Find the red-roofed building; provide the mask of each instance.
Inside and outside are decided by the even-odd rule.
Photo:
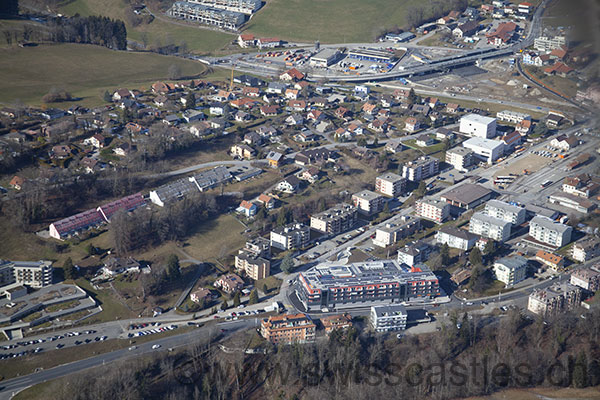
[[[23,185],[25,181],[25,179],[21,177],[15,175],[11,180],[9,184],[10,187],[16,190],[21,190]]]
[[[238,36],[238,45],[243,48],[252,47],[256,45],[256,38],[251,34],[242,34]]]
[[[557,63],[551,66],[544,69],[544,72],[549,75],[558,75],[562,77],[566,77],[574,71],[573,69],[569,67],[565,64],[561,62],[557,62]]]
[[[505,135],[501,138],[501,141],[505,143],[505,148],[509,149],[513,148],[521,143],[521,134],[515,130]]]
[[[524,119],[516,125],[515,129],[521,136],[525,136],[531,131],[532,127],[532,121],[530,120]]]
[[[498,46],[508,43],[512,40],[517,29],[517,25],[513,22],[504,22],[499,24],[497,28],[493,31],[486,34],[488,44],[492,44]]]
[[[97,208],[97,211],[101,213],[101,214],[108,223],[114,214],[121,210],[132,211],[141,206],[145,205],[146,203],[141,193],[137,193],[117,200],[104,205]]]
[[[237,291],[242,289],[244,285],[242,278],[235,274],[228,274],[222,276],[214,282],[214,286],[223,290],[228,293],[233,293]]]
[[[291,69],[287,71],[280,75],[280,79],[286,81],[298,81],[304,79],[305,75],[299,71],[295,68],[291,68]]]
[[[94,209],[82,212],[50,224],[49,231],[50,236],[57,239],[62,240],[69,236],[76,234],[86,229],[98,226],[105,222],[104,218],[98,210]]]
[[[256,42],[257,46],[262,49],[263,48],[272,48],[280,46],[282,44],[280,39],[278,38],[258,38]]]

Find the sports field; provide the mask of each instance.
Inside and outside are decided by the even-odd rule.
[[[155,81],[167,78],[169,67],[174,64],[179,66],[182,76],[196,76],[206,71],[206,67],[198,62],[150,53],[134,53],[110,50],[99,46],[76,44],[58,44],[23,48],[18,47],[0,48],[0,73],[3,78],[0,82],[0,102],[11,103],[18,99],[27,104],[41,104],[41,97],[54,87],[67,90],[75,97],[82,97],[82,105],[92,105],[100,103],[105,90],[111,91],[123,86],[132,89],[147,87]]]

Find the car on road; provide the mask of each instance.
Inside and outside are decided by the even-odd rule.
[[[471,302],[467,302],[466,304],[467,306],[471,306],[475,303]]]
[[[152,349],[157,349],[161,347],[161,346],[160,344],[156,344],[152,346]]]
[[[137,346],[131,346],[127,349],[130,351],[137,349]]]

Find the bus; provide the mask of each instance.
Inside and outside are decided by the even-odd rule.
[[[550,185],[551,183],[552,185],[552,181],[551,180],[548,180],[544,181],[541,185],[542,188],[544,188]]]
[[[516,178],[516,176],[499,176],[494,179],[494,184],[497,185],[508,185],[512,183],[513,183]]]

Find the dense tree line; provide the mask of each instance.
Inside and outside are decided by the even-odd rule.
[[[449,325],[444,326],[442,331],[430,335],[408,336],[399,341],[394,335],[386,336],[368,334],[360,335],[353,329],[346,333],[333,333],[328,340],[311,345],[268,347],[270,353],[263,355],[226,354],[216,347],[204,344],[192,345],[184,353],[167,353],[110,370],[127,371],[123,374],[95,371],[68,377],[70,386],[61,381],[53,383],[56,399],[168,398],[219,399],[313,399],[317,398],[369,400],[375,398],[420,399],[440,400],[485,395],[508,388],[549,387],[568,387],[583,388],[600,384],[600,371],[598,341],[600,337],[600,311],[596,310],[587,314],[587,319],[580,319],[577,313],[563,314],[544,324],[542,320],[527,320],[517,310],[492,323],[482,323],[481,317],[453,314]],[[104,392],[101,387],[111,388]]]
[[[70,18],[57,18],[49,21],[52,37],[57,42],[71,42],[93,44],[104,46],[113,49],[122,50],[126,50],[127,46],[127,32],[124,22],[120,20],[114,20],[110,18],[102,16],[92,16],[86,17],[77,16]]]
[[[408,8],[406,14],[406,22],[409,28],[415,28],[426,22],[433,21],[438,19],[446,15],[451,11],[456,10],[461,12],[465,10],[468,4],[468,0],[431,0],[428,2],[423,2]]]
[[[18,0],[4,0],[0,1],[0,15],[6,15],[15,16],[19,14],[19,4]]]
[[[182,240],[192,233],[197,226],[215,215],[220,210],[215,196],[211,194],[199,193],[188,196],[180,201],[168,205],[155,212],[151,210],[143,209],[133,213],[127,213],[123,212],[115,214],[111,220],[110,229],[112,235],[114,248],[117,254],[126,255],[133,251],[147,246],[156,245],[169,240]]]

